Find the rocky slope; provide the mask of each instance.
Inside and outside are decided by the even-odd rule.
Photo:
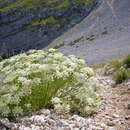
[[[118,56],[122,56],[128,53],[130,53],[130,8],[130,1],[128,0],[102,0],[101,5],[95,10],[79,24],[67,32],[63,35],[52,42],[49,47],[61,47],[60,50],[67,55],[70,54],[79,55],[84,57],[90,66],[91,65],[97,64],[104,61],[107,61],[113,58]],[[62,45],[60,46],[57,45]]]
[[[130,105],[129,101],[130,85],[130,81],[125,82],[117,86],[114,81],[110,77],[106,76],[100,76],[98,79],[97,85],[101,88],[100,89],[99,93],[101,102],[100,103],[99,109],[94,115],[87,117],[81,117],[78,115],[70,115],[65,119],[63,115],[59,115],[54,112],[53,110],[43,109],[27,117],[22,118],[18,118],[14,124],[14,122],[10,122],[6,119],[2,120],[0,120],[1,125],[0,129],[3,130],[9,129],[14,130],[129,130],[130,128]]]
[[[97,0],[89,0],[89,3],[84,1],[85,0],[46,0],[44,1],[40,0],[34,1],[36,0],[22,0],[24,1],[18,0],[1,0],[0,3],[0,55],[4,55],[5,56],[13,54],[13,55],[18,53],[22,51],[26,51],[33,48],[34,49],[40,49],[44,47],[57,37],[80,21],[89,14],[89,13],[97,4]]]

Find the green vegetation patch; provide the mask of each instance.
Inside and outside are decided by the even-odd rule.
[[[90,3],[94,1],[95,0],[74,0],[78,3],[81,4],[85,4],[86,2]]]
[[[92,67],[95,69],[103,68],[104,74],[109,75],[111,75],[118,85],[118,83],[122,83],[125,79],[126,80],[130,78],[130,54],[129,54],[126,56],[122,57],[113,59],[107,63],[105,63],[105,62],[98,65]]]
[[[33,26],[41,25],[42,24],[46,25],[47,24],[58,24],[58,20],[57,20],[52,16],[49,17],[45,19],[43,19],[32,23],[27,27],[29,28]]]
[[[121,68],[114,73],[114,77],[116,81],[116,83],[122,83],[122,82],[130,77],[130,70],[123,68]]]
[[[70,4],[69,0],[66,0],[64,1],[60,4],[57,6],[53,8],[50,9],[55,10],[63,8],[68,7]]]
[[[17,2],[10,4],[9,5],[5,7],[0,9],[0,12],[5,12],[9,11],[9,10],[14,8],[19,7],[25,6],[25,10],[28,9],[36,8],[37,6],[41,6],[45,4],[47,6],[48,6],[55,3],[61,1],[59,0],[43,0],[45,1],[39,0],[18,0]],[[64,1],[55,7],[54,8],[50,8],[54,10],[64,8],[62,7],[66,7],[70,5],[70,0],[64,0]],[[79,4],[82,3],[91,2],[94,0],[74,0],[75,2]],[[0,3],[1,5],[8,2],[10,0],[4,0],[0,1]]]
[[[84,60],[78,57],[71,55],[67,57],[61,53],[54,49],[49,49],[48,51],[38,50],[30,50],[29,52],[17,55],[5,60],[0,63],[0,117],[5,117],[9,118],[16,117],[22,115],[27,114],[33,111],[36,111],[44,107],[53,107],[58,112],[67,113],[71,111],[74,111],[82,115],[86,115],[90,114],[97,109],[99,100],[96,87],[93,85],[96,80],[96,73],[89,67],[87,67]]]
[[[77,43],[82,39],[83,39],[83,36],[80,37],[75,40],[70,42],[69,45],[72,46],[73,46]]]
[[[54,49],[58,49],[65,45],[65,43],[63,42],[61,43],[60,44],[55,46]]]
[[[90,36],[85,39],[87,40],[92,41],[96,38],[95,37],[92,33]]]

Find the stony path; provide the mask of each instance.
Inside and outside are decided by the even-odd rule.
[[[115,86],[113,81],[109,78],[111,77],[100,77],[99,80],[99,85],[101,89],[100,92],[101,98],[101,102],[100,109],[97,114],[96,116],[95,114],[95,119],[99,126],[104,126],[105,130],[130,130],[130,110],[128,105],[130,100],[130,82],[125,83],[118,86]]]
[[[101,102],[99,108],[99,110],[92,116],[85,118],[75,115],[70,116],[68,119],[64,119],[62,115],[56,115],[54,111],[52,110],[43,109],[38,112],[32,116],[28,117],[26,117],[17,120],[17,123],[11,123],[7,121],[9,120],[1,120],[1,123],[6,126],[5,127],[1,127],[0,130],[6,130],[7,127],[11,129],[12,130],[130,130],[130,102],[129,104],[130,98],[130,82],[127,82],[123,84],[116,86],[114,85],[114,81],[109,77],[104,77],[100,76],[98,79],[98,83],[96,84],[100,87],[100,91],[99,93],[101,98]]]

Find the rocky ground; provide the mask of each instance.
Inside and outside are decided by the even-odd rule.
[[[98,78],[98,82],[97,84],[100,88],[100,89],[99,93],[101,102],[100,103],[99,110],[91,116],[87,117],[82,117],[78,115],[72,115],[66,118],[66,119],[61,115],[56,114],[53,110],[43,109],[36,113],[31,116],[26,117],[19,119],[18,118],[16,123],[12,123],[7,120],[1,120],[1,125],[0,130],[5,130],[9,129],[14,130],[130,130],[130,95],[130,81],[125,82],[119,85],[115,85],[115,83],[110,77],[106,76],[101,76]]]

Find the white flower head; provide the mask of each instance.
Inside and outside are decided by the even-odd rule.
[[[51,102],[54,104],[58,104],[61,103],[61,100],[57,97],[53,98],[52,98]]]
[[[51,49],[50,47],[49,52],[53,53],[57,51],[56,49],[52,48]]]

